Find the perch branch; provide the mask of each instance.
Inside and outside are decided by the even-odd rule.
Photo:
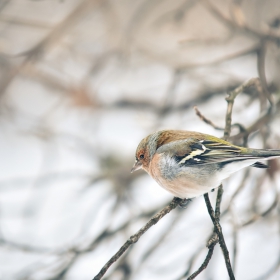
[[[182,200],[182,199],[174,197],[172,201],[158,213],[155,216],[151,218],[147,224],[143,227],[135,234],[130,237],[118,251],[103,267],[100,271],[93,279],[94,280],[100,280],[112,264],[117,261],[130,246],[138,241],[144,233],[148,230],[167,214],[178,206]]]
[[[216,234],[214,238],[213,238],[208,246],[208,250],[209,249],[206,257],[204,261],[197,271],[194,272],[191,276],[186,279],[188,280],[192,280],[202,272],[208,265],[212,257],[214,250],[215,246],[218,242],[218,239]]]
[[[204,194],[204,197],[208,211],[209,214],[211,218],[215,228],[214,229],[217,234],[219,238],[220,247],[221,247],[224,257],[228,273],[231,280],[233,280],[235,279],[234,274],[232,269],[228,251],[224,238],[222,231],[222,228],[219,222],[219,217],[216,217],[215,213],[211,205],[211,203],[208,194]],[[219,187],[218,196],[222,197],[222,186]],[[218,205],[221,201],[221,198],[219,200],[217,196],[217,203]],[[218,208],[220,207],[219,205]]]

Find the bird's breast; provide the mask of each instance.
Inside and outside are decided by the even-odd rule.
[[[219,182],[209,180],[209,175],[207,170],[206,174],[202,174],[206,172],[203,167],[197,168],[199,167],[183,167],[177,163],[175,159],[167,155],[163,154],[155,154],[150,164],[148,172],[158,183],[162,187],[171,193],[175,196],[182,198],[190,198],[198,196],[208,192],[211,188],[219,186]]]

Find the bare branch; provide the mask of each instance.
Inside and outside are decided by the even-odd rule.
[[[194,110],[195,110],[197,116],[204,122],[209,125],[218,130],[224,130],[223,128],[216,125],[210,120],[208,119],[203,115],[202,114],[197,107],[198,106],[194,106]]]
[[[211,218],[215,228],[215,232],[216,232],[219,238],[219,242],[224,255],[224,257],[228,273],[229,276],[231,280],[233,280],[235,279],[234,274],[232,269],[228,251],[224,238],[222,231],[222,228],[213,210],[208,194],[207,193],[203,195],[205,200],[208,212]]]
[[[226,141],[229,137],[231,132],[232,114],[233,107],[234,101],[238,94],[239,94],[244,91],[249,87],[256,84],[257,83],[259,79],[257,78],[253,78],[241,85],[234,90],[228,93],[228,98],[227,96],[226,100],[228,103],[228,105],[226,115],[226,123],[224,133],[224,138]]]
[[[122,255],[132,244],[136,243],[147,230],[154,225],[167,214],[178,206],[182,200],[182,199],[174,197],[170,204],[168,205],[162,210],[158,213],[152,218],[151,217],[150,221],[135,234],[131,236],[119,250],[103,267],[100,271],[93,279],[94,280],[98,280],[102,278],[111,265],[119,259]]]
[[[208,265],[212,257],[214,250],[215,246],[218,242],[218,238],[216,237],[211,243],[208,247],[209,249],[206,257],[204,261],[198,270],[191,275],[191,276],[187,278],[187,280],[191,280],[195,278],[196,278],[196,276],[200,274]]]

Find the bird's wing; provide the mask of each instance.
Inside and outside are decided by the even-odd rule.
[[[173,157],[175,158],[178,163],[185,166],[198,165],[202,165],[216,163],[228,162],[244,160],[249,159],[256,159],[260,158],[247,153],[246,152],[246,148],[235,146],[228,142],[214,138],[213,140],[208,140],[190,139],[183,141],[175,141],[162,146],[157,152],[169,153]]]

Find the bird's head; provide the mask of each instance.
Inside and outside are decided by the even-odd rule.
[[[149,165],[150,161],[149,142],[151,134],[143,139],[141,141],[138,146],[136,150],[135,158],[135,162],[132,169],[131,168],[131,173],[137,170],[142,169],[146,170],[147,172]]]

